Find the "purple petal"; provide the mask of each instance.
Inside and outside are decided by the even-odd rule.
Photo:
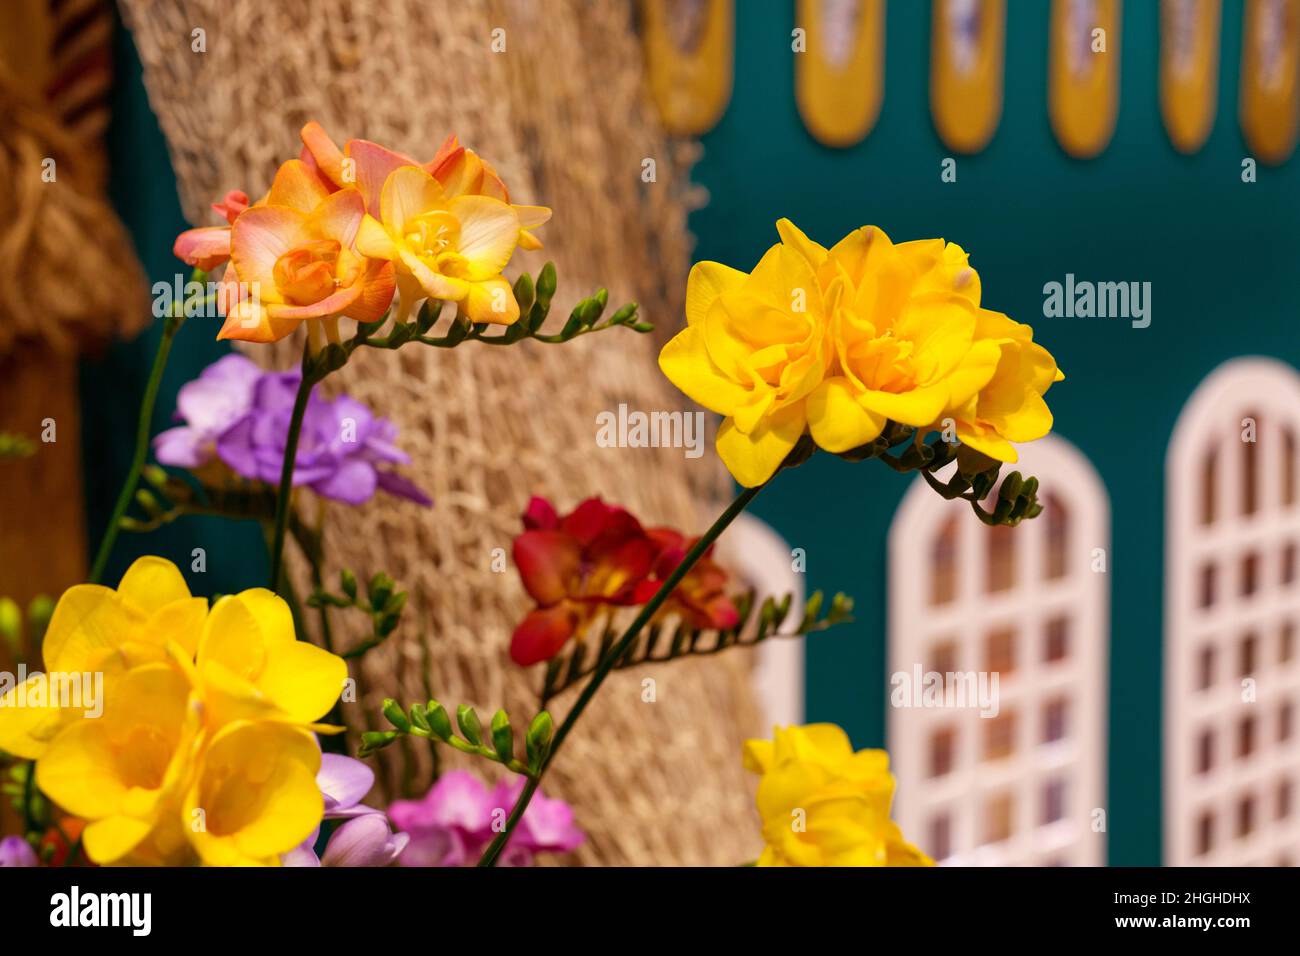
[[[410,842],[407,834],[393,834],[385,817],[380,812],[374,812],[353,819],[344,824],[332,835],[321,861],[324,867],[363,867],[386,866],[394,862]]]
[[[318,835],[318,831],[302,844],[287,853],[281,854],[280,860],[282,866],[304,868],[321,867],[321,862],[314,851],[313,847]]]
[[[205,463],[208,456],[202,453],[200,446],[202,439],[201,433],[187,426],[180,426],[163,431],[153,438],[153,448],[156,459],[161,464],[184,468],[197,468]]]
[[[312,483],[312,489],[322,496],[354,505],[366,502],[374,495],[377,485],[377,477],[374,467],[363,461],[353,460],[343,463],[333,474]]]
[[[416,484],[396,472],[388,471],[381,471],[376,474],[379,488],[392,495],[410,500],[424,507],[431,507],[434,502]]]
[[[216,439],[216,450],[218,458],[238,474],[248,479],[263,479],[256,448],[252,440],[255,415],[250,413],[237,421],[221,433]]]
[[[37,867],[38,859],[32,847],[20,836],[7,836],[0,840],[0,867]]]
[[[323,754],[316,780],[325,800],[325,817],[330,818],[331,812],[356,807],[374,785],[374,771],[362,761],[338,754]]]

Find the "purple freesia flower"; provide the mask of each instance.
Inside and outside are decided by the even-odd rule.
[[[0,839],[0,868],[7,867],[36,867],[38,863],[37,855],[28,842],[20,836],[8,836]]]
[[[360,867],[388,866],[398,859],[408,845],[409,837],[403,833],[393,833],[383,812],[359,803],[374,784],[374,772],[362,762],[342,755],[324,754],[316,779],[324,801],[324,819],[344,819],[348,820],[332,834],[321,859],[315,855],[314,846],[319,836],[319,827],[298,847],[281,857],[282,865],[304,867],[335,866]]]
[[[216,458],[244,478],[278,484],[294,401],[300,379],[300,372],[264,372],[243,356],[230,354],[212,365],[179,392],[177,416],[187,423],[159,434],[153,444],[159,463],[197,469]],[[306,485],[324,497],[352,504],[364,503],[379,489],[426,506],[432,503],[420,488],[390,468],[411,463],[409,456],[394,444],[398,428],[387,419],[376,417],[368,407],[345,394],[328,401],[313,390],[305,409],[292,480],[293,486]]]
[[[492,826],[497,819],[504,821],[524,784],[522,777],[500,783],[491,792],[472,773],[457,770],[442,775],[423,799],[394,801],[387,812],[395,827],[409,835],[411,841],[400,861],[402,866],[472,866],[498,831]],[[565,801],[548,799],[539,791],[534,797],[500,859],[501,865],[530,866],[536,852],[569,852],[582,843],[586,835],[575,825],[573,811]]]
[[[242,355],[232,353],[221,358],[206,368],[198,378],[183,385],[178,392],[175,419],[187,424],[161,432],[153,442],[156,456],[161,463],[186,468],[198,468],[212,460],[218,437],[232,424],[248,413],[252,405],[254,387],[264,373],[254,362]]]

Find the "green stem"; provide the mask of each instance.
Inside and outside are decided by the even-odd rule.
[[[122,519],[135,494],[148,447],[154,408],[164,369],[175,337],[184,321],[185,307],[179,303],[177,307],[164,321],[162,334],[139,411],[136,442],[130,466],[91,569],[88,581],[93,584],[100,582],[119,531]]]
[[[296,455],[303,419],[314,381],[305,368],[296,395],[289,426],[277,497],[274,530],[270,558],[271,567],[270,589],[279,593],[283,570],[283,551],[290,510],[290,501],[292,489],[292,480],[296,462]]]
[[[617,662],[637,638],[671,593],[719,536],[748,506],[765,485],[743,490],[689,551],[652,597],[643,607],[624,633],[601,660],[557,731],[545,760],[536,773],[530,777],[514,806],[501,833],[496,836],[479,861],[479,867],[490,867],[495,865],[511,834],[522,818],[546,771],[579,718]]]

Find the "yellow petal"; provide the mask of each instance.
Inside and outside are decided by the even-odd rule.
[[[12,688],[0,698],[0,750],[25,759],[36,759],[45,752],[50,742],[67,723],[80,717],[80,712],[72,710],[65,712],[55,702],[51,704],[45,687],[38,687],[46,678],[44,674],[35,674],[28,677],[23,683]],[[36,689],[40,691],[44,706],[31,706],[32,694]]]
[[[175,564],[161,557],[145,556],[134,561],[120,581],[117,591],[120,596],[145,614],[152,614],[172,602],[191,599],[191,593],[183,576]]]
[[[498,276],[509,262],[518,243],[520,220],[512,207],[502,201],[485,196],[457,196],[449,202],[449,209],[461,225],[456,252],[465,259],[469,271],[461,277],[474,281],[480,281]]]
[[[82,834],[87,854],[93,862],[103,865],[116,862],[136,848],[149,834],[152,828],[152,822],[124,815],[117,815],[89,823]]]
[[[367,257],[392,261],[398,257],[398,249],[392,237],[382,224],[369,215],[365,215],[359,227],[356,242],[357,251]]]
[[[788,219],[783,218],[777,222],[776,227],[783,243],[793,248],[806,258],[815,269],[821,265],[826,259],[828,254],[826,248],[811,240],[796,226]]]
[[[720,457],[737,482],[746,487],[756,487],[771,478],[804,431],[806,422],[804,402],[799,402],[782,409],[768,417],[747,435],[738,430],[731,419],[724,420],[717,436],[716,445]]]
[[[714,301],[723,293],[739,289],[747,277],[744,273],[720,263],[709,261],[701,261],[692,266],[688,278],[685,308],[688,325],[702,323]]]
[[[442,208],[444,201],[443,189],[434,177],[418,166],[403,166],[392,172],[384,183],[381,195],[381,218],[384,225],[393,236],[401,237],[405,234],[407,222],[432,209]]]
[[[814,440],[821,448],[833,453],[844,452],[872,441],[880,435],[887,420],[885,416],[867,410],[855,400],[848,380],[843,377],[837,377],[825,380],[808,398],[807,405],[809,429]]]
[[[278,708],[292,719],[304,723],[314,721],[328,713],[341,694],[348,675],[346,663],[339,657],[303,640],[287,644],[276,645],[269,652],[264,670],[258,681],[259,688]]]
[[[749,391],[725,376],[712,361],[704,344],[704,337],[697,327],[686,327],[664,346],[659,356],[659,366],[665,376],[680,390],[697,403],[719,414],[730,415],[749,398]]]
[[[100,722],[84,720],[70,725],[56,737],[36,765],[37,784],[48,797],[72,815],[92,820],[112,815],[117,812],[126,793],[126,789],[118,772],[115,754]]]
[[[499,276],[493,279],[469,283],[469,292],[462,304],[462,309],[473,323],[484,322],[505,325],[513,324],[519,317],[520,311],[511,286],[504,278]]]
[[[57,604],[43,641],[43,654],[47,669],[52,671],[75,672],[92,669],[91,664],[102,664],[105,653],[116,651],[124,645],[144,622],[144,614],[126,604],[113,590],[97,585],[76,585],[66,591]]]

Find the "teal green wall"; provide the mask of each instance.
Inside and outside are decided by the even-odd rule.
[[[139,61],[128,34],[119,27],[115,39],[116,83],[112,102],[113,118],[108,138],[111,168],[110,195],[129,230],[151,284],[158,281],[172,282],[177,272],[188,278],[189,269],[171,254],[173,240],[188,224],[184,221],[164,139],[145,96]],[[83,362],[81,388],[88,527],[92,550],[97,546],[129,464],[137,412],[160,333],[160,323],[154,323],[133,342],[114,344],[103,357]],[[205,549],[207,568],[204,591],[208,595],[264,585],[269,572],[259,529],[254,522],[234,524],[211,518],[188,518],[144,537],[122,533],[104,580],[114,584],[133,558],[146,553],[163,555],[189,571],[193,548]],[[177,389],[229,349],[215,340],[217,319],[191,319],[179,333],[163,380],[153,424],[154,434],[171,425]]]
[[[1242,184],[1239,165],[1246,154],[1237,122],[1241,2],[1225,1],[1218,117],[1210,141],[1196,157],[1181,157],[1169,146],[1159,115],[1157,83],[1157,3],[1124,3],[1120,109],[1115,137],[1100,159],[1079,163],[1062,154],[1046,119],[1048,3],[1010,0],[1008,18],[1005,106],[997,135],[982,155],[958,159],[958,182],[940,182],[940,161],[949,154],[932,129],[928,100],[930,4],[912,0],[888,4],[884,103],[878,123],[864,143],[847,150],[826,150],[807,134],[795,109],[790,41],[794,4],[785,0],[746,0],[738,5],[735,91],[724,119],[704,140],[705,154],[695,173],[712,200],[691,219],[699,240],[695,256],[749,268],[775,239],[774,220],[788,215],[814,238],[828,244],[862,223],[880,225],[895,239],[941,236],[965,246],[982,278],[986,304],[1031,324],[1069,376],[1049,394],[1059,431],[1092,459],[1110,490],[1113,512],[1109,844],[1112,865],[1160,863],[1162,491],[1164,453],[1179,409],[1204,375],[1230,357],[1257,352],[1300,364],[1297,209],[1300,201],[1300,158],[1276,170],[1261,167],[1257,184]],[[841,723],[861,747],[885,743],[885,536],[906,481],[869,463],[854,466],[822,455],[765,490],[755,509],[792,543],[808,550],[808,589],[845,590],[859,599],[858,623],[808,640],[807,718]],[[1152,282],[1153,324],[1139,331],[1123,321],[1042,318],[1042,286],[1071,272],[1081,279]]]

